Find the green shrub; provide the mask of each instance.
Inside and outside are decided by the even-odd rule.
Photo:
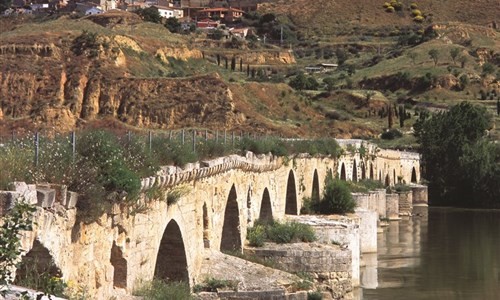
[[[263,246],[266,239],[266,231],[265,226],[264,226],[260,224],[256,224],[255,226],[248,228],[247,233],[247,238],[249,242],[249,245],[253,247],[261,247]]]
[[[264,241],[268,241],[280,244],[299,242],[312,242],[316,240],[316,237],[313,229],[309,225],[296,222],[291,222],[283,223],[275,222],[269,223],[257,222],[254,226],[248,229],[247,240],[248,238],[250,246],[259,247],[263,245]]]
[[[411,15],[415,17],[417,16],[421,16],[422,14],[420,10],[418,9],[414,9],[410,12],[413,14]]]
[[[395,8],[393,6],[390,6],[386,7],[385,11],[389,13],[393,13],[395,12]]]
[[[350,189],[348,183],[342,180],[338,179],[328,179],[326,182],[323,197],[320,203],[320,212],[324,214],[338,214],[353,213],[356,206],[356,203],[352,197]]]
[[[410,8],[412,10],[414,10],[418,8],[418,4],[416,3],[411,3]]]
[[[420,23],[424,21],[424,17],[422,15],[418,15],[414,17],[413,20],[414,21],[418,23]]]
[[[307,300],[322,300],[323,298],[322,294],[318,291],[314,291],[316,292],[308,292],[307,296]]]
[[[306,198],[303,198],[301,210],[301,214],[312,214],[319,213],[319,208],[318,205],[320,204],[314,201],[309,197],[304,197]]]
[[[212,278],[208,278],[202,283],[198,284],[194,286],[193,290],[196,294],[203,291],[208,292],[217,292],[219,288],[220,289],[227,289],[236,290],[237,286],[237,282],[228,280],[224,280]]]
[[[391,140],[402,137],[403,135],[399,130],[394,128],[386,131],[381,134],[381,138],[387,140]]]
[[[186,300],[191,300],[195,298],[190,294],[190,289],[188,283],[176,282],[171,282],[167,283],[161,280],[152,280],[154,281],[141,283],[137,289],[133,291],[133,295],[142,297],[146,300],[163,300],[167,299]]]

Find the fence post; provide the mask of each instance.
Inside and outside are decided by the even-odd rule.
[[[36,168],[37,167],[39,163],[39,132],[35,132],[34,140],[35,148],[35,155],[34,160]]]
[[[208,141],[208,130],[205,130],[205,141]]]
[[[76,135],[75,131],[72,131],[71,133],[70,140],[71,138],[72,154],[72,158],[73,162],[75,161],[76,147]]]
[[[12,142],[16,141],[15,140],[15,131],[13,128],[12,133]]]
[[[227,137],[227,131],[225,128],[224,133],[224,145],[226,145]]]
[[[192,146],[193,152],[196,152],[196,130],[193,130],[192,135]]]
[[[149,131],[149,137],[148,135],[149,145],[149,150],[151,153],[152,147],[152,133],[153,132]]]
[[[170,142],[172,138],[172,130],[170,130],[169,133],[168,138]]]
[[[181,137],[182,143],[183,146],[185,142],[185,131],[186,130],[182,129]]]
[[[232,135],[232,146],[234,146],[235,142],[235,134],[233,130]]]

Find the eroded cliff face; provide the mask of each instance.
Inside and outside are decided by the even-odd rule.
[[[0,46],[0,61],[2,65],[0,72],[0,118],[26,118],[46,126],[55,126],[62,130],[68,130],[76,126],[78,120],[91,120],[102,117],[111,116],[131,125],[164,128],[180,127],[195,123],[200,125],[223,126],[237,125],[238,115],[233,112],[234,106],[231,92],[226,84],[215,74],[181,79],[165,78],[138,78],[128,75],[126,67],[127,59],[119,46],[107,51],[100,50],[97,57],[92,60],[81,56],[75,56],[62,45],[47,44],[21,45],[10,44],[6,46]],[[168,56],[183,59],[201,56],[201,52],[182,48],[160,48],[157,53],[164,59]],[[141,51],[130,39],[121,37],[110,43],[126,44],[135,51]]]

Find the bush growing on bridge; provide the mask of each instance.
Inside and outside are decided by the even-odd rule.
[[[266,241],[272,242],[280,244],[299,242],[312,242],[316,240],[316,237],[313,229],[309,225],[296,222],[290,222],[284,223],[274,222],[268,223],[257,221],[254,226],[249,228],[247,234],[247,238],[249,241],[249,245],[255,247],[262,247]]]
[[[330,177],[332,176],[327,176],[323,197],[319,205],[320,213],[325,214],[338,214],[353,213],[356,206],[356,203],[352,197],[348,182],[338,179],[334,179]]]

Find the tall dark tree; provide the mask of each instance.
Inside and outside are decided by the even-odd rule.
[[[236,58],[233,56],[231,60],[231,71],[235,71],[236,65]]]
[[[153,7],[149,7],[143,9],[141,8],[134,11],[136,13],[140,16],[141,16],[144,21],[148,22],[157,23],[161,23],[161,16],[157,8]]]
[[[10,8],[11,4],[12,4],[12,0],[0,0],[0,13],[2,13],[9,8]]]
[[[165,26],[170,32],[175,33],[180,33],[181,31],[181,25],[178,20],[178,19],[174,17],[169,17],[171,18],[168,18],[165,24]]]
[[[387,114],[388,118],[388,128],[391,129],[393,125],[393,114],[392,109],[390,105],[387,106],[388,112]]]
[[[497,115],[500,116],[500,99],[497,99]]]
[[[500,153],[492,150],[490,146],[478,145],[478,143],[486,143],[485,134],[491,123],[491,118],[484,107],[474,105],[465,102],[452,107],[449,111],[438,113],[428,118],[421,118],[414,126],[416,136],[421,145],[422,162],[424,176],[429,182],[429,197],[431,204],[462,206],[488,206],[487,202],[492,199],[482,199],[475,183],[470,179],[470,173],[474,172],[473,176],[487,180],[484,173],[479,169],[470,169],[474,162],[481,162],[487,164],[491,161],[496,161],[498,165],[491,167],[488,171],[493,178],[498,178]],[[498,189],[498,182],[493,182],[489,189]],[[499,195],[496,201],[500,200],[500,195],[493,190],[492,194]],[[478,150],[477,155],[472,156],[474,149]],[[492,158],[488,156],[496,155]],[[496,154],[490,153],[492,151]]]

